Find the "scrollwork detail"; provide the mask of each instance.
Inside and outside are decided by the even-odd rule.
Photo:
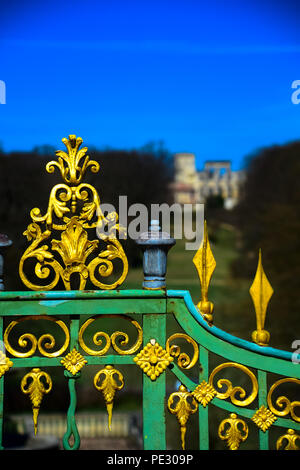
[[[143,332],[141,327],[138,322],[126,315],[109,315],[106,314],[102,315],[97,315],[90,318],[84,322],[79,331],[78,337],[81,348],[90,355],[95,356],[101,356],[107,353],[111,346],[119,355],[127,355],[134,354],[139,349],[142,344],[143,338]],[[126,332],[116,331],[110,335],[103,331],[97,331],[93,336],[93,343],[97,346],[101,346],[104,338],[105,343],[102,349],[97,350],[93,349],[86,344],[83,337],[88,326],[92,324],[95,320],[106,317],[126,319],[130,324],[134,326],[137,331],[137,338],[134,344],[130,347],[126,349],[123,349],[119,346],[126,346],[129,342],[129,336]]]
[[[210,375],[209,380],[209,384],[215,388],[216,392],[216,397],[223,400],[229,398],[233,404],[244,407],[252,403],[255,399],[257,395],[258,391],[258,383],[256,378],[254,374],[246,367],[240,364],[232,362],[228,362],[220,365],[215,368]],[[230,368],[231,367],[236,368],[246,373],[251,380],[252,386],[252,390],[249,396],[246,398],[246,391],[242,387],[238,386],[233,387],[233,386],[230,380],[222,378],[217,381],[217,387],[213,383],[215,375],[220,371],[226,368]],[[223,385],[227,387],[226,391],[222,392],[217,390],[223,387]],[[239,398],[245,398],[243,401]]]
[[[191,369],[197,362],[199,355],[199,348],[196,342],[191,337],[186,334],[182,333],[175,333],[169,337],[166,343],[166,351],[172,356],[177,359],[178,366],[183,369]],[[190,356],[186,353],[181,351],[180,347],[175,344],[171,345],[172,340],[173,341],[177,339],[183,339],[193,346],[193,356],[191,360]]]
[[[272,385],[268,393],[267,398],[267,402],[270,409],[275,415],[280,416],[287,416],[289,413],[293,421],[300,422],[300,416],[296,415],[295,408],[300,408],[300,401],[290,401],[286,396],[281,396],[276,399],[276,404],[281,410],[276,409],[273,404],[272,400],[272,396],[275,389],[284,383],[294,383],[300,385],[300,379],[292,378],[285,378],[277,381]]]
[[[58,282],[62,281],[66,290],[71,290],[71,277],[73,273],[78,273],[80,278],[79,290],[84,290],[88,279],[95,286],[102,289],[114,289],[123,283],[128,273],[128,261],[121,244],[116,236],[125,230],[118,222],[118,215],[114,212],[105,216],[101,210],[99,194],[92,185],[80,182],[89,166],[93,172],[99,171],[99,164],[85,156],[87,148],[79,149],[82,139],[70,134],[69,139],[62,139],[70,154],[58,150],[59,162],[49,162],[46,168],[49,173],[53,173],[55,166],[59,168],[64,182],[54,186],[50,193],[48,207],[46,213],[42,215],[41,210],[36,207],[29,212],[32,220],[24,234],[31,243],[22,256],[19,265],[19,274],[24,284],[32,290],[51,290],[57,286]],[[43,286],[35,280],[30,280],[25,272],[25,263],[30,259],[36,261],[34,272],[37,278],[45,281]],[[115,259],[122,265],[119,276],[112,282],[103,282],[99,277],[106,279],[113,274]],[[87,233],[88,229],[96,229],[98,239],[90,240]],[[53,231],[62,232],[59,239],[53,239]],[[94,257],[89,260],[90,254]]]
[[[36,351],[37,348],[41,354],[46,357],[58,357],[63,354],[69,345],[70,337],[69,331],[66,325],[62,320],[58,320],[57,318],[44,315],[40,315],[38,316],[27,316],[11,322],[9,324],[5,330],[4,335],[4,344],[7,351],[15,357],[24,358],[32,356]],[[57,351],[49,352],[47,350],[53,349],[55,345],[55,337],[49,333],[42,334],[38,340],[35,335],[31,333],[25,333],[20,336],[18,340],[18,343],[21,348],[26,348],[29,342],[30,349],[25,352],[16,351],[10,343],[9,338],[10,335],[15,326],[27,320],[36,320],[34,321],[45,320],[50,321],[58,325],[63,331],[65,335],[65,339],[63,345]]]

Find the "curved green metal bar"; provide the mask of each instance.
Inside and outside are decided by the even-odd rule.
[[[269,347],[262,347],[250,342],[234,336],[214,326],[209,326],[193,303],[192,299],[188,291],[179,291],[167,290],[167,312],[173,314],[180,325],[184,330],[200,344],[205,347],[210,351],[223,357],[232,360],[239,358],[240,363],[254,368],[288,376],[296,377],[300,378],[300,364],[291,360],[294,358],[293,353]],[[300,354],[295,358],[300,361]]]
[[[63,446],[65,450],[78,450],[80,446],[80,437],[76,423],[75,414],[77,402],[75,383],[76,379],[80,378],[80,372],[73,376],[69,371],[64,371],[65,378],[68,378],[68,385],[70,396],[70,402],[67,414],[67,428],[66,432],[63,437]],[[70,445],[70,439],[73,435],[74,441],[73,445]]]

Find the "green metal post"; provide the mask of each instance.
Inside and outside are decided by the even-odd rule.
[[[267,407],[267,375],[265,371],[258,370],[258,384],[259,388],[258,397],[258,404],[259,408],[263,405]],[[260,429],[259,432],[259,442],[260,450],[268,450],[269,448],[269,433],[267,429],[265,432]]]
[[[199,403],[198,413],[199,411],[199,450],[209,450],[209,431],[208,410],[208,406],[204,407]],[[199,382],[200,384],[203,380],[208,381],[209,371],[208,350],[200,345],[199,348],[199,357],[200,367]]]
[[[80,446],[80,437],[76,423],[75,415],[77,402],[76,389],[76,380],[80,377],[81,373],[79,372],[74,375],[72,375],[67,369],[64,373],[65,377],[68,378],[68,385],[70,396],[70,402],[67,414],[67,429],[65,434],[63,438],[63,446],[65,450],[78,450]],[[78,341],[79,321],[78,317],[71,318],[70,325],[70,351],[74,348],[78,349]],[[70,439],[72,435],[74,439],[73,445],[69,443]]]
[[[4,449],[3,448],[2,444],[3,434],[3,424],[4,406],[4,374],[0,379],[0,450]],[[0,338],[1,344],[2,346],[3,336],[3,317],[0,317]]]
[[[144,450],[166,450],[166,444],[165,401],[166,381],[166,370],[153,382],[146,374],[143,374],[143,426]],[[144,339],[144,347],[153,338],[164,348],[166,340],[166,319],[164,314],[144,315],[143,323]]]

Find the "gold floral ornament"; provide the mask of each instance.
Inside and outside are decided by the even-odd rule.
[[[111,365],[106,365],[105,368],[98,371],[94,378],[94,385],[96,389],[102,392],[106,405],[108,416],[108,422],[109,430],[111,430],[112,412],[115,393],[123,388],[124,384],[124,379],[122,373],[116,369]],[[104,378],[101,382],[101,376],[104,376]]]
[[[300,450],[299,444],[298,446],[297,443],[298,440],[300,445],[300,435],[296,433],[293,429],[288,429],[286,433],[278,438],[277,442],[276,443],[276,449],[279,450]],[[284,449],[282,449],[283,442],[285,445]]]
[[[6,356],[4,352],[0,350],[0,377],[1,377],[13,366],[13,362]]]
[[[262,405],[256,412],[252,418],[252,421],[264,432],[275,422],[277,418],[276,417],[268,408]]]
[[[261,250],[259,250],[259,257],[257,269],[255,277],[249,291],[252,298],[256,314],[256,318],[257,328],[252,334],[252,340],[256,343],[261,346],[268,346],[270,338],[270,333],[264,329],[266,314],[267,307],[270,300],[273,294],[273,289],[270,284],[267,278],[263,268],[262,263]]]
[[[38,420],[38,416],[40,407],[44,394],[48,394],[52,388],[52,381],[50,375],[44,371],[38,368],[34,368],[24,376],[21,382],[21,389],[24,394],[28,394],[32,404],[33,417],[34,427],[34,433],[37,434]]]
[[[201,405],[205,408],[207,405],[214,397],[217,393],[213,386],[205,381],[204,379],[194,390],[192,394]]]
[[[74,375],[82,369],[82,368],[87,362],[81,354],[74,348],[72,348],[74,349],[70,352],[60,361],[63,366],[70,372]]]
[[[174,359],[174,358],[153,339],[136,355],[133,359],[136,363],[151,380],[156,380],[159,376],[168,366]]]
[[[167,406],[170,412],[176,416],[180,426],[180,430],[181,438],[182,449],[185,450],[185,445],[186,425],[190,415],[195,413],[198,408],[198,404],[192,394],[187,390],[185,386],[181,384],[178,389],[178,391],[171,394],[168,400]]]
[[[238,450],[240,443],[245,441],[248,436],[248,427],[246,423],[241,419],[239,419],[235,413],[231,413],[229,418],[225,419],[221,422],[218,430],[218,434],[221,440],[227,440],[227,445],[230,450]]]
[[[204,318],[209,324],[213,324],[213,310],[214,306],[213,303],[208,300],[208,290],[211,278],[216,266],[216,262],[211,249],[208,237],[207,226],[206,220],[204,223],[204,230],[203,239],[199,249],[198,250],[193,259],[193,262],[196,267],[198,274],[200,282],[201,288],[201,301],[197,305]]]
[[[51,161],[46,166],[46,170],[50,173],[54,173],[55,167],[59,169],[64,182],[56,185],[51,189],[47,212],[43,216],[39,208],[32,209],[30,213],[32,220],[24,234],[31,243],[22,256],[19,266],[19,274],[24,284],[32,290],[50,290],[56,287],[59,281],[62,281],[66,290],[71,290],[71,277],[74,272],[79,274],[79,289],[83,291],[88,280],[95,286],[102,289],[113,289],[122,284],[127,276],[128,268],[127,258],[117,237],[117,233],[124,232],[124,228],[118,224],[118,215],[114,212],[104,216],[100,206],[100,198],[96,190],[92,185],[81,182],[88,168],[95,173],[99,171],[99,164],[91,159],[86,155],[87,147],[80,148],[83,139],[70,134],[69,139],[62,139],[67,148],[67,153],[63,151],[57,151],[58,161]],[[36,262],[34,270],[35,278],[31,281],[24,272],[25,264],[31,260]],[[118,272],[118,278],[111,282],[103,282],[115,272],[115,261],[122,266]],[[97,235],[98,239],[89,239],[88,231],[93,231],[93,237]],[[58,233],[58,239],[53,237],[54,233]],[[43,280],[45,284],[41,284],[36,279]]]

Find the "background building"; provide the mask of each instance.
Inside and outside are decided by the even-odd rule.
[[[224,207],[228,209],[232,208],[237,204],[239,197],[239,188],[244,176],[244,171],[231,171],[231,162],[219,160],[207,161],[204,164],[204,168],[201,172],[196,169],[195,154],[191,153],[178,153],[174,155],[174,162],[175,174],[173,186],[174,196],[174,201],[181,204],[190,203],[204,203],[209,196],[216,196],[220,195],[224,200]]]

